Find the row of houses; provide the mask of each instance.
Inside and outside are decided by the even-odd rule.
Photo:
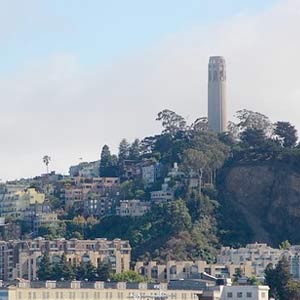
[[[148,185],[153,183],[162,176],[162,165],[152,160],[145,160],[141,161],[131,160],[123,160],[119,166],[120,170],[120,180],[122,181],[139,178],[143,180],[147,186]],[[69,171],[70,177],[81,177],[88,178],[99,177],[99,168],[100,164],[99,160],[94,162],[83,162],[77,165],[70,167]]]
[[[208,263],[202,260],[192,261],[178,261],[170,260],[163,264],[156,261],[145,262],[141,261],[136,262],[135,267],[135,271],[149,280],[153,280],[161,282],[169,282],[173,280],[179,280],[196,278],[200,278],[203,273],[217,278],[236,278],[237,276],[247,278],[256,277],[263,280],[265,269],[271,263],[274,267],[282,257],[286,257],[290,264],[290,272],[295,280],[300,280],[300,246],[296,245],[292,246],[288,249],[279,249],[273,248],[263,243],[255,243],[253,244],[248,244],[244,247],[239,248],[223,247],[221,248],[217,257],[216,263]]]
[[[264,272],[266,268],[269,264],[276,266],[278,262],[283,256],[287,258],[290,264],[290,271],[294,279],[300,279],[300,246],[298,245],[291,246],[287,249],[283,249],[273,248],[264,243],[256,243],[252,244],[248,244],[244,247],[238,248],[222,247],[217,257],[217,264],[232,264],[236,265],[241,264],[250,263],[253,271],[253,275],[257,277],[264,277]]]
[[[150,210],[152,203],[158,203],[174,201],[174,192],[182,182],[181,179],[184,175],[179,169],[177,164],[175,163],[172,169],[163,178],[162,165],[151,160],[141,161],[124,161],[122,164],[122,176],[118,177],[100,177],[96,176],[99,168],[99,161],[88,163],[82,163],[76,166],[70,167],[70,176],[62,176],[54,173],[46,174],[32,180],[16,182],[9,182],[1,186],[0,193],[0,217],[11,217],[14,219],[24,220],[29,222],[33,233],[37,234],[39,226],[43,224],[57,224],[57,213],[61,213],[65,211],[72,210],[79,214],[86,216],[94,216],[99,217],[112,214],[116,214],[122,216],[138,217]],[[140,199],[126,199],[121,192],[121,181],[125,179],[131,179],[136,178],[136,175],[140,177],[146,186],[154,183],[159,179],[164,181],[160,190],[155,190],[150,192],[150,198],[148,202]],[[60,202],[58,211],[51,211],[49,204],[50,197],[58,197]],[[190,178],[190,185],[198,184]]]

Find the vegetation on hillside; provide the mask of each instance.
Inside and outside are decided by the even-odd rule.
[[[121,194],[123,199],[139,199],[145,201],[150,200],[150,192],[161,189],[161,184],[176,162],[183,175],[169,179],[168,185],[174,190],[175,200],[169,203],[153,204],[150,212],[139,218],[108,216],[98,219],[93,218],[87,219],[71,211],[62,218],[60,227],[54,230],[46,227],[40,228],[40,235],[51,237],[60,236],[82,238],[90,238],[103,237],[128,239],[132,247],[132,257],[134,261],[140,258],[161,260],[174,259],[203,259],[210,261],[214,259],[216,249],[222,245],[240,246],[253,240],[253,228],[245,219],[240,209],[227,199],[225,183],[227,179],[228,170],[240,165],[283,164],[290,170],[300,172],[300,148],[297,142],[297,130],[288,122],[279,121],[274,124],[263,114],[247,110],[238,111],[236,115],[237,123],[229,122],[229,132],[218,134],[210,132],[206,118],[199,118],[189,125],[183,117],[170,110],[164,110],[156,116],[162,127],[162,133],[146,137],[141,141],[137,139],[131,143],[124,139],[120,142],[118,155],[111,154],[109,146],[105,144],[102,149],[99,176],[118,176],[121,180]],[[127,160],[136,161],[149,160],[160,164],[162,172],[155,183],[146,185],[141,179],[124,177],[122,166]],[[190,178],[197,180],[197,185],[190,186]],[[54,206],[59,206],[59,202],[52,200]]]

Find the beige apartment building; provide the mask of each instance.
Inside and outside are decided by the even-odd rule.
[[[15,217],[22,217],[25,211],[29,209],[33,205],[43,204],[45,200],[45,194],[37,192],[34,188],[29,188],[23,189],[23,187],[16,185],[7,185],[5,193],[0,200],[0,213],[3,218],[8,216]]]
[[[199,278],[201,273],[205,273],[212,276],[216,278],[232,278],[239,269],[245,277],[249,277],[253,276],[254,272],[250,262],[246,262],[238,264],[208,264],[207,262],[199,260],[194,262],[192,261],[173,261],[167,261],[167,264],[159,264],[155,261],[151,261],[147,263],[142,261],[138,261],[135,266],[135,271],[150,280],[155,280],[159,282],[169,282],[172,280],[179,280],[186,279]]]
[[[70,239],[72,240],[58,239],[49,241],[42,238],[38,238],[33,240],[0,242],[0,279],[5,281],[20,278],[31,280],[37,279],[37,274],[40,262],[44,253],[48,254],[52,263],[59,262],[63,253],[69,262],[74,265],[79,265],[81,261],[85,262],[90,261],[96,268],[103,262],[109,262],[116,273],[129,270],[130,266],[131,252],[131,248],[128,241],[117,239],[110,241],[106,239],[84,240]]]

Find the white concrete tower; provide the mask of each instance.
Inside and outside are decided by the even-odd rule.
[[[226,68],[225,59],[220,56],[213,56],[209,58],[208,83],[208,125],[211,130],[218,133],[227,131],[227,118],[226,83]]]

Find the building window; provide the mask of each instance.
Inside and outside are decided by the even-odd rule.
[[[252,293],[251,292],[247,292],[246,296],[248,297],[246,298],[252,298]]]
[[[233,293],[232,292],[228,292],[227,294],[227,298],[233,298]]]
[[[237,298],[242,298],[243,297],[243,293],[242,292],[238,292],[237,294]]]

